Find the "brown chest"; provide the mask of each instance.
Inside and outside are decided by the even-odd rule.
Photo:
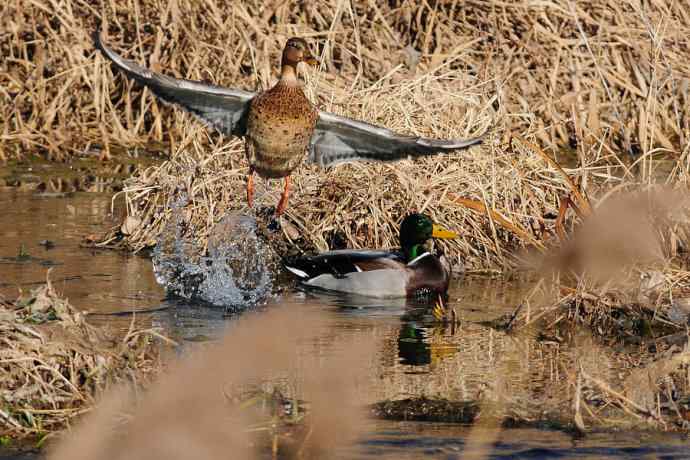
[[[438,258],[432,255],[428,255],[420,260],[414,267],[407,286],[407,297],[424,297],[430,295],[445,294],[448,288],[449,282],[449,273]]]
[[[259,95],[252,101],[249,113],[247,129],[247,154],[249,162],[253,165],[260,174],[270,177],[281,177],[288,174],[299,164],[304,156],[314,130],[318,116],[318,111],[306,97],[300,88],[279,84]]]
[[[251,103],[248,122],[248,136],[255,139],[262,138],[278,139],[288,141],[301,134],[306,134],[310,137],[313,132],[318,116],[318,112],[299,87],[292,87],[279,84],[259,95]]]

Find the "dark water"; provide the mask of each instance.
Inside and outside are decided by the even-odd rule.
[[[471,278],[453,283],[450,293],[450,303],[462,317],[460,328],[430,323],[422,307],[402,301],[377,301],[298,291],[289,285],[281,296],[273,297],[249,314],[261,314],[261,310],[286,301],[326,310],[337,319],[331,325],[334,337],[342,331],[376,337],[377,355],[371,368],[372,394],[362,395],[363,403],[421,395],[436,396],[457,400],[474,400],[498,374],[510,394],[525,398],[546,397],[558,380],[551,357],[558,354],[553,348],[526,337],[509,336],[489,327],[484,323],[512,311],[529,288],[498,281]],[[77,307],[93,314],[92,321],[120,328],[129,328],[132,312],[136,311],[138,320],[163,329],[165,333],[182,342],[204,340],[219,336],[238,314],[223,308],[166,298],[164,289],[157,284],[149,258],[79,247],[83,236],[99,232],[112,223],[110,195],[105,193],[42,194],[6,188],[0,192],[0,229],[0,295],[10,299],[44,282],[48,268],[54,287]],[[451,459],[481,453],[491,458],[690,458],[688,441],[680,436],[615,433],[593,434],[579,440],[561,431],[534,429],[508,429],[493,433],[456,425],[415,422],[372,421],[362,442],[346,455],[355,458],[428,458]],[[475,436],[492,439],[486,451],[479,451],[470,441]],[[12,452],[5,451],[12,458],[23,458]]]
[[[77,192],[73,193],[36,193],[16,191],[10,188],[0,192],[0,226],[2,233],[0,240],[0,295],[11,299],[44,283],[49,269],[51,281],[56,289],[67,297],[72,304],[83,310],[101,313],[121,312],[147,308],[158,303],[165,295],[164,290],[156,284],[149,259],[136,255],[125,255],[111,251],[86,249],[79,246],[85,236],[102,232],[111,221],[110,209],[111,205],[110,194]],[[25,257],[17,257],[21,251]]]
[[[579,459],[618,459],[623,458],[682,459],[690,457],[687,439],[677,435],[642,435],[638,433],[592,434],[582,439],[576,439],[559,431],[530,429],[512,429],[495,432],[480,429],[476,430],[455,425],[430,423],[382,422],[373,431],[372,435],[362,444],[361,458],[408,459],[428,458],[449,459],[475,458],[492,459],[519,458],[524,459],[558,458]],[[467,442],[474,437],[495,440],[490,445]]]

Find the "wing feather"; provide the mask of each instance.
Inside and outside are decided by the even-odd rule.
[[[302,279],[312,278],[324,274],[328,274],[341,277],[349,273],[355,273],[385,268],[395,268],[402,269],[405,265],[401,254],[393,251],[375,250],[358,250],[346,249],[325,252],[310,256],[293,257],[283,262],[287,269]]]
[[[128,76],[148,88],[161,99],[167,102],[176,104],[195,115],[209,125],[228,135],[243,136],[246,132],[246,121],[250,103],[256,93],[235,89],[231,89],[192,80],[178,79],[151,71],[131,60],[126,59],[119,55],[104,43],[100,33],[95,33],[94,38],[96,47],[120,70]]]
[[[315,131],[311,139],[308,161],[325,167],[347,162],[367,160],[374,161],[394,161],[417,156],[425,156],[465,148],[481,143],[483,136],[466,139],[443,140],[403,135],[383,127],[326,112],[320,111]]]

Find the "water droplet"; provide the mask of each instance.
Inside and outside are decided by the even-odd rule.
[[[153,253],[154,271],[158,282],[165,287],[169,295],[196,301],[201,301],[233,310],[241,310],[252,307],[261,302],[271,295],[273,286],[273,274],[277,268],[277,258],[274,252],[257,234],[256,220],[252,217],[236,213],[228,214],[212,228],[208,239],[207,250],[203,251],[202,242],[196,240],[185,221],[182,210],[187,203],[187,199],[180,199],[172,206],[173,216],[159,238]]]

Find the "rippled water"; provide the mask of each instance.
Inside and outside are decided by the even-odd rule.
[[[111,203],[109,194],[79,192],[50,194],[22,192],[10,188],[0,191],[0,206],[3,211],[0,215],[0,294],[6,298],[14,298],[22,291],[27,291],[45,282],[48,269],[51,269],[50,277],[55,287],[69,298],[70,302],[81,309],[101,313],[114,313],[146,309],[159,304],[165,295],[164,289],[157,284],[148,258],[138,255],[127,255],[106,250],[81,249],[80,244],[84,236],[101,232],[111,221],[110,211]],[[28,257],[17,257],[22,250]]]
[[[408,459],[428,458],[454,460],[465,458],[504,459],[512,458],[529,459],[561,458],[594,459],[642,458],[649,459],[688,459],[688,440],[678,435],[646,435],[623,433],[592,434],[580,440],[561,432],[552,430],[520,429],[503,430],[497,433],[450,424],[395,422],[378,422],[371,427],[371,436],[355,451],[345,456],[352,458]],[[496,440],[491,443],[487,452],[486,445],[471,445],[467,440],[473,436]]]
[[[110,223],[110,195],[97,193],[37,194],[6,189],[0,192],[0,229],[0,295],[10,298],[43,282],[49,267],[54,286],[78,308],[91,312],[93,321],[127,329],[135,310],[139,321],[162,327],[166,333],[181,341],[209,340],[222,334],[238,315],[257,314],[287,301],[326,311],[334,320],[323,334],[337,339],[345,332],[351,336],[374,337],[378,345],[371,371],[372,393],[361,396],[363,404],[421,394],[470,400],[486,389],[487,382],[500,374],[504,385],[514,394],[539,395],[547,393],[554,380],[554,368],[548,369],[550,355],[561,351],[527,337],[512,337],[489,327],[484,323],[511,311],[530,287],[483,279],[467,279],[452,283],[449,303],[456,308],[464,323],[458,328],[430,323],[422,306],[403,300],[374,300],[296,290],[291,285],[281,297],[269,295],[274,289],[272,259],[262,252],[251,219],[231,214],[220,222],[205,259],[192,260],[193,242],[173,226],[154,254],[155,268],[149,258],[79,247],[82,236],[99,231]],[[676,436],[659,435],[646,437],[621,433],[594,434],[581,441],[561,432],[535,429],[502,430],[491,445],[490,458],[636,458],[640,457],[687,458],[688,441]],[[448,424],[372,421],[362,442],[343,458],[460,458],[468,452],[469,427]],[[171,299],[157,280],[178,296]],[[240,263],[250,256],[251,264]],[[243,256],[240,248],[249,249]]]

